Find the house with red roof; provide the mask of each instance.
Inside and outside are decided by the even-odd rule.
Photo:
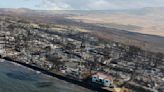
[[[113,85],[113,80],[112,76],[102,73],[98,72],[92,75],[92,82],[100,84],[103,86],[110,87]]]

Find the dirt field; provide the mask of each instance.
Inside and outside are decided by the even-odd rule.
[[[111,27],[119,29],[118,28],[125,30],[127,30],[132,32],[136,32],[140,33],[153,35],[164,36],[164,21],[162,21],[164,18],[161,14],[161,16],[159,15],[152,15],[154,14],[141,16],[126,14],[95,14],[97,15],[93,14],[88,14],[90,15],[80,16],[75,16],[69,17],[69,19],[73,19],[77,21],[79,20],[87,23],[93,23],[107,27],[108,27],[112,28]]]

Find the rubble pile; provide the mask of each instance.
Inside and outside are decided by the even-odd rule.
[[[149,88],[156,90],[161,90],[164,86],[162,86],[164,83],[164,55],[161,53],[155,53],[142,50],[140,48],[132,46],[128,46],[123,44],[112,41],[108,41],[100,39],[86,32],[81,32],[72,28],[60,28],[62,27],[57,28],[49,27],[50,28],[40,26],[40,24],[36,24],[22,21],[18,18],[7,17],[2,15],[0,18],[1,23],[0,24],[0,52],[1,56],[6,57],[10,57],[16,60],[42,68],[65,76],[71,77],[82,80],[86,78],[92,74],[96,72],[101,72],[112,75],[112,76],[116,82],[115,85],[127,84],[133,83]]]

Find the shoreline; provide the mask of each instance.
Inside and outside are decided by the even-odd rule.
[[[9,57],[0,57],[0,59],[3,59],[8,61],[12,63],[14,63],[18,65],[23,66],[37,73],[38,72],[42,73],[48,76],[48,77],[52,77],[56,78],[60,80],[67,81],[65,82],[71,83],[75,85],[80,86],[84,88],[88,89],[94,92],[111,92],[109,91],[108,91],[99,86],[83,81],[72,79],[74,78],[63,77],[65,76],[59,75],[57,74],[44,69],[40,68],[36,66],[31,65],[24,63],[23,62],[14,60]],[[156,90],[154,90],[147,88],[140,87],[139,85],[128,83],[128,86],[136,89],[139,89],[145,92],[156,92]]]
[[[14,60],[9,57],[2,57],[0,58],[8,61],[13,62],[20,65],[24,66],[37,72],[38,71],[41,73],[45,74],[49,76],[54,77],[61,80],[74,84],[78,86],[80,86],[88,89],[94,92],[96,91],[97,92],[108,92],[110,91],[106,91],[101,88],[101,87],[94,85],[90,83],[84,82],[86,81],[81,81],[66,77],[62,76],[57,74],[44,69],[40,68],[36,66],[31,65],[24,63],[23,62]]]

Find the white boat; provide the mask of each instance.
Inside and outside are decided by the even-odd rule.
[[[42,73],[40,71],[36,71],[37,75],[38,74]]]

